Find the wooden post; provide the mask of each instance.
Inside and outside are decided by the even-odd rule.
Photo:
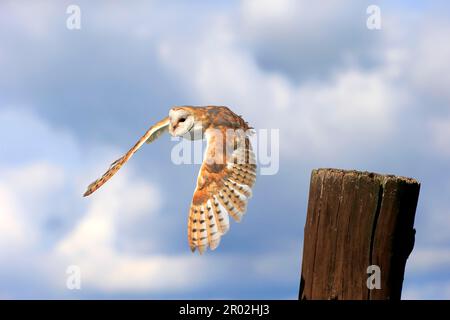
[[[348,171],[333,169],[312,170],[307,216],[304,234],[304,242],[302,268],[299,299],[348,299],[355,300],[400,299],[406,261],[413,248],[415,232],[413,228],[416,207],[420,188],[420,184],[415,179],[366,172]],[[376,283],[377,270],[367,268],[373,265],[379,267],[381,290],[373,287]],[[371,276],[370,282],[373,289],[369,289],[368,281]]]

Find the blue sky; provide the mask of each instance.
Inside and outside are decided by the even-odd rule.
[[[38,1],[2,1],[0,5],[0,230],[0,298],[237,298],[292,299],[297,298],[303,234],[310,173],[313,168],[332,167],[374,171],[414,177],[421,181],[422,187],[416,217],[416,246],[407,264],[403,298],[450,299],[450,174],[450,59],[448,5],[443,1],[421,2],[393,1],[328,1],[319,5],[301,0],[260,0],[209,2],[155,1]],[[142,149],[119,174],[91,198],[81,198],[84,188],[153,124],[167,114],[172,105],[228,105],[256,128],[280,129],[280,171],[275,175],[259,177],[243,223],[233,224],[216,251],[202,256],[190,254],[186,239],[187,216],[199,165],[173,165],[169,155],[175,143],[167,136]],[[366,29],[366,7],[371,4],[381,6],[382,30]],[[77,264],[82,270],[82,290],[66,289],[66,267]],[[66,7],[72,3],[81,7],[81,30],[66,29]]]

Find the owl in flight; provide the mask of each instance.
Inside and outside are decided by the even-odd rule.
[[[168,116],[151,127],[126,154],[114,162],[103,176],[89,185],[83,196],[88,196],[98,189],[112,177],[132,156],[144,143],[151,143],[167,130],[173,136],[179,136],[190,140],[207,138],[207,145],[204,157],[197,180],[188,218],[188,242],[193,253],[197,247],[201,255],[209,245],[211,251],[218,247],[222,235],[229,230],[229,214],[236,222],[240,221],[246,210],[247,201],[251,196],[256,177],[256,164],[249,137],[252,131],[246,122],[227,107],[221,106],[196,107],[190,106],[172,107]]]

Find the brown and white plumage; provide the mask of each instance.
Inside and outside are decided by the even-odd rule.
[[[240,221],[245,213],[248,200],[252,194],[251,189],[255,183],[256,175],[256,164],[249,137],[249,126],[241,117],[232,112],[229,108],[215,106],[201,107],[184,106],[171,108],[168,117],[162,120],[150,128],[144,135],[125,155],[114,162],[103,176],[89,185],[84,196],[88,196],[98,189],[118,171],[145,142],[150,143],[167,130],[174,136],[181,136],[188,139],[206,138],[207,146],[192,201],[188,221],[188,239],[191,250],[199,249],[200,254],[204,252],[208,246],[213,250],[219,245],[221,236],[229,230],[229,214],[236,222]]]
[[[123,156],[112,163],[107,171],[103,176],[95,181],[89,185],[86,191],[83,196],[85,197],[93,193],[111,178],[132,156],[145,142],[149,143],[153,141],[158,138],[161,134],[167,130],[169,126],[169,117],[167,117],[157,123],[148,130],[128,152]]]

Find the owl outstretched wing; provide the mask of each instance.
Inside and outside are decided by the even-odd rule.
[[[112,177],[132,156],[145,142],[150,143],[159,137],[163,132],[167,131],[169,124],[169,119],[170,118],[166,117],[151,127],[137,142],[126,154],[112,163],[109,168],[102,177],[98,179],[89,185],[86,191],[83,196],[85,197],[90,195],[98,189]]]
[[[201,255],[209,245],[212,251],[219,245],[221,236],[229,230],[229,214],[236,222],[240,221],[246,210],[247,201],[252,195],[251,189],[255,183],[256,175],[256,164],[248,134],[242,130],[229,130],[223,128],[219,129],[206,129],[205,134],[207,145],[205,156],[197,180],[197,186],[193,196],[188,221],[188,239],[190,247],[193,253],[197,247]]]

